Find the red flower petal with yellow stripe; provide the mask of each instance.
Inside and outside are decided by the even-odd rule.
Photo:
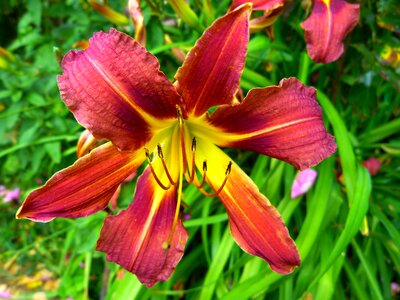
[[[115,216],[106,217],[97,245],[97,250],[106,252],[108,260],[116,262],[129,271],[137,275],[141,281],[149,287],[153,285],[158,281],[164,281],[168,279],[183,255],[188,234],[179,218],[172,236],[169,237],[174,221],[176,202],[176,188],[172,188],[166,191],[161,188],[154,179],[152,174],[148,168],[138,180],[134,201],[128,209]],[[170,238],[170,243],[166,243]]]
[[[109,201],[121,182],[136,170],[142,163],[145,156],[135,152],[121,152],[110,142],[91,151],[90,154],[84,156],[78,160],[71,166],[54,174],[44,186],[32,192],[27,198],[17,213],[17,218],[27,218],[35,221],[46,222],[58,217],[63,217],[74,218],[87,216],[103,209],[107,207]]]
[[[327,133],[323,125],[321,109],[315,99],[316,95],[315,89],[304,86],[301,82],[294,78],[289,78],[281,81],[279,86],[272,86],[265,88],[252,89],[242,103],[232,107],[228,106],[222,106],[215,111],[209,119],[210,124],[217,127],[225,133],[213,141],[220,146],[238,148],[253,151],[289,162],[298,169],[305,169],[316,164],[336,151],[336,147],[333,137]]]

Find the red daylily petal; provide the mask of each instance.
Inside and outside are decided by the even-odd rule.
[[[253,5],[253,10],[264,10],[266,11],[273,10],[284,5],[285,4],[285,0],[254,0],[250,1],[246,0],[233,0],[232,4],[231,5],[231,9],[234,9],[245,3],[252,3]]]
[[[160,71],[158,60],[130,37],[112,28],[109,33],[101,32],[95,33],[90,40],[90,47],[83,51],[72,50],[63,59],[62,66],[64,74],[57,77],[62,97],[68,107],[72,111],[79,123],[88,129],[97,139],[104,138],[110,140],[122,150],[133,150],[145,144],[152,137],[151,125],[158,120],[176,117],[176,104],[181,104],[181,100],[175,89],[164,74]]]
[[[284,274],[292,272],[296,266],[300,265],[300,258],[297,249],[286,228],[277,210],[270,204],[269,200],[258,191],[258,189],[249,177],[234,162],[231,167],[230,173],[227,181],[219,196],[227,210],[229,218],[231,231],[235,240],[243,250],[252,255],[259,256],[270,264],[272,270]],[[221,186],[225,177],[226,167],[230,159],[224,152],[213,145],[202,146],[202,140],[198,141],[200,162],[206,159],[208,164],[207,179],[216,191]]]
[[[360,4],[348,4],[343,0],[313,0],[313,8],[311,14],[308,19],[301,24],[305,31],[305,38],[307,45],[307,50],[313,61],[318,62],[327,63],[335,61],[340,57],[344,50],[344,46],[342,41],[347,34],[354,29],[358,22],[360,13]]]
[[[144,160],[144,156],[134,152],[121,152],[114,146],[110,142],[95,149],[75,162],[72,166],[58,172],[42,187],[32,192],[27,198],[17,213],[17,218],[26,218],[34,221],[45,222],[49,221],[57,217],[63,217],[74,218],[87,216],[105,208],[121,182],[128,176],[133,173]]]
[[[321,109],[315,98],[316,93],[315,89],[304,86],[301,82],[294,78],[289,78],[281,81],[279,86],[256,89],[252,89],[242,103],[233,107],[227,106],[220,107],[209,117],[209,122],[223,131],[220,138],[214,142],[221,146],[231,147],[253,151],[283,160],[290,163],[299,169],[305,169],[318,163],[336,151],[336,145],[332,136],[327,133],[323,123]]]
[[[177,90],[184,100],[187,108],[187,112],[197,116],[201,115],[213,106],[221,104],[231,104],[239,86],[239,81],[244,65],[249,34],[249,16],[251,12],[251,5],[245,5],[231,12],[214,22],[212,26],[208,28],[187,56],[183,65],[178,71],[175,77],[177,80]]]
[[[179,219],[169,248],[165,248],[165,243],[168,239],[172,227],[176,205],[176,189],[172,188],[166,191],[160,188],[155,181],[148,167],[143,175],[138,180],[134,201],[127,210],[121,212],[116,216],[108,217],[105,221],[97,245],[97,250],[107,253],[107,260],[115,262],[131,272],[137,275],[140,281],[149,287],[160,281],[164,281],[168,279],[182,257],[188,234]]]

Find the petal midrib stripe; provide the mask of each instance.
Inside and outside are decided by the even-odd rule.
[[[143,110],[130,96],[121,86],[112,80],[102,68],[100,63],[96,60],[88,55],[89,54],[84,53],[85,57],[95,70],[114,92],[117,95],[129,106],[136,112],[140,114],[143,119],[150,124],[154,122],[154,117]]]
[[[308,118],[305,118],[289,122],[288,122],[274,126],[270,126],[266,128],[259,130],[241,134],[236,133],[232,133],[226,132],[223,138],[225,141],[225,139],[231,142],[241,140],[248,139],[276,131],[292,126],[302,123],[308,122],[319,119],[319,117],[312,117]]]

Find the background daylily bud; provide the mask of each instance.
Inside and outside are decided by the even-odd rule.
[[[283,5],[270,10],[266,10],[263,16],[253,19],[250,22],[250,30],[251,32],[255,32],[266,28],[272,25],[277,19],[280,15],[283,10]]]
[[[173,47],[171,50],[173,54],[177,59],[178,61],[183,62],[185,60],[186,54],[183,50],[177,47]],[[173,42],[168,34],[165,34],[164,36],[166,44],[170,44],[173,43]]]
[[[171,5],[178,16],[186,23],[191,27],[195,27],[198,25],[199,21],[197,16],[189,6],[184,0],[169,0],[170,5]]]
[[[312,169],[305,169],[305,170],[298,172],[293,182],[293,183],[291,191],[291,198],[293,199],[299,196],[304,194],[311,188],[315,181],[317,177],[317,171]]]
[[[97,146],[99,141],[87,130],[84,130],[81,134],[78,140],[77,145],[77,157],[79,158],[87,154]]]
[[[135,28],[135,37],[134,35],[135,40],[139,42],[142,46],[146,46],[146,30],[143,16],[142,11],[140,7],[140,0],[129,0],[128,5],[128,10]]]
[[[129,25],[129,19],[124,15],[118,12],[117,12],[108,6],[100,3],[94,0],[89,0],[90,5],[97,11],[107,19],[111,22],[115,24],[120,26],[124,26]]]

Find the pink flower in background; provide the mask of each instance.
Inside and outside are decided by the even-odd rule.
[[[11,298],[11,293],[7,291],[0,291],[0,299],[7,299]]]
[[[317,171],[316,171],[312,169],[305,169],[305,170],[298,172],[293,182],[292,188],[291,191],[291,198],[293,199],[299,196],[304,194],[311,188],[315,181],[317,177]]]
[[[400,285],[398,283],[394,282],[392,282],[390,286],[391,286],[392,294],[393,296],[400,293]]]
[[[3,197],[3,202],[10,202],[14,200],[18,200],[20,196],[20,189],[18,188],[11,190],[6,189],[4,186],[0,186],[0,197]]]
[[[362,162],[362,165],[368,170],[371,175],[371,176],[375,176],[378,173],[381,166],[381,165],[380,161],[376,158],[374,157],[372,157]]]

